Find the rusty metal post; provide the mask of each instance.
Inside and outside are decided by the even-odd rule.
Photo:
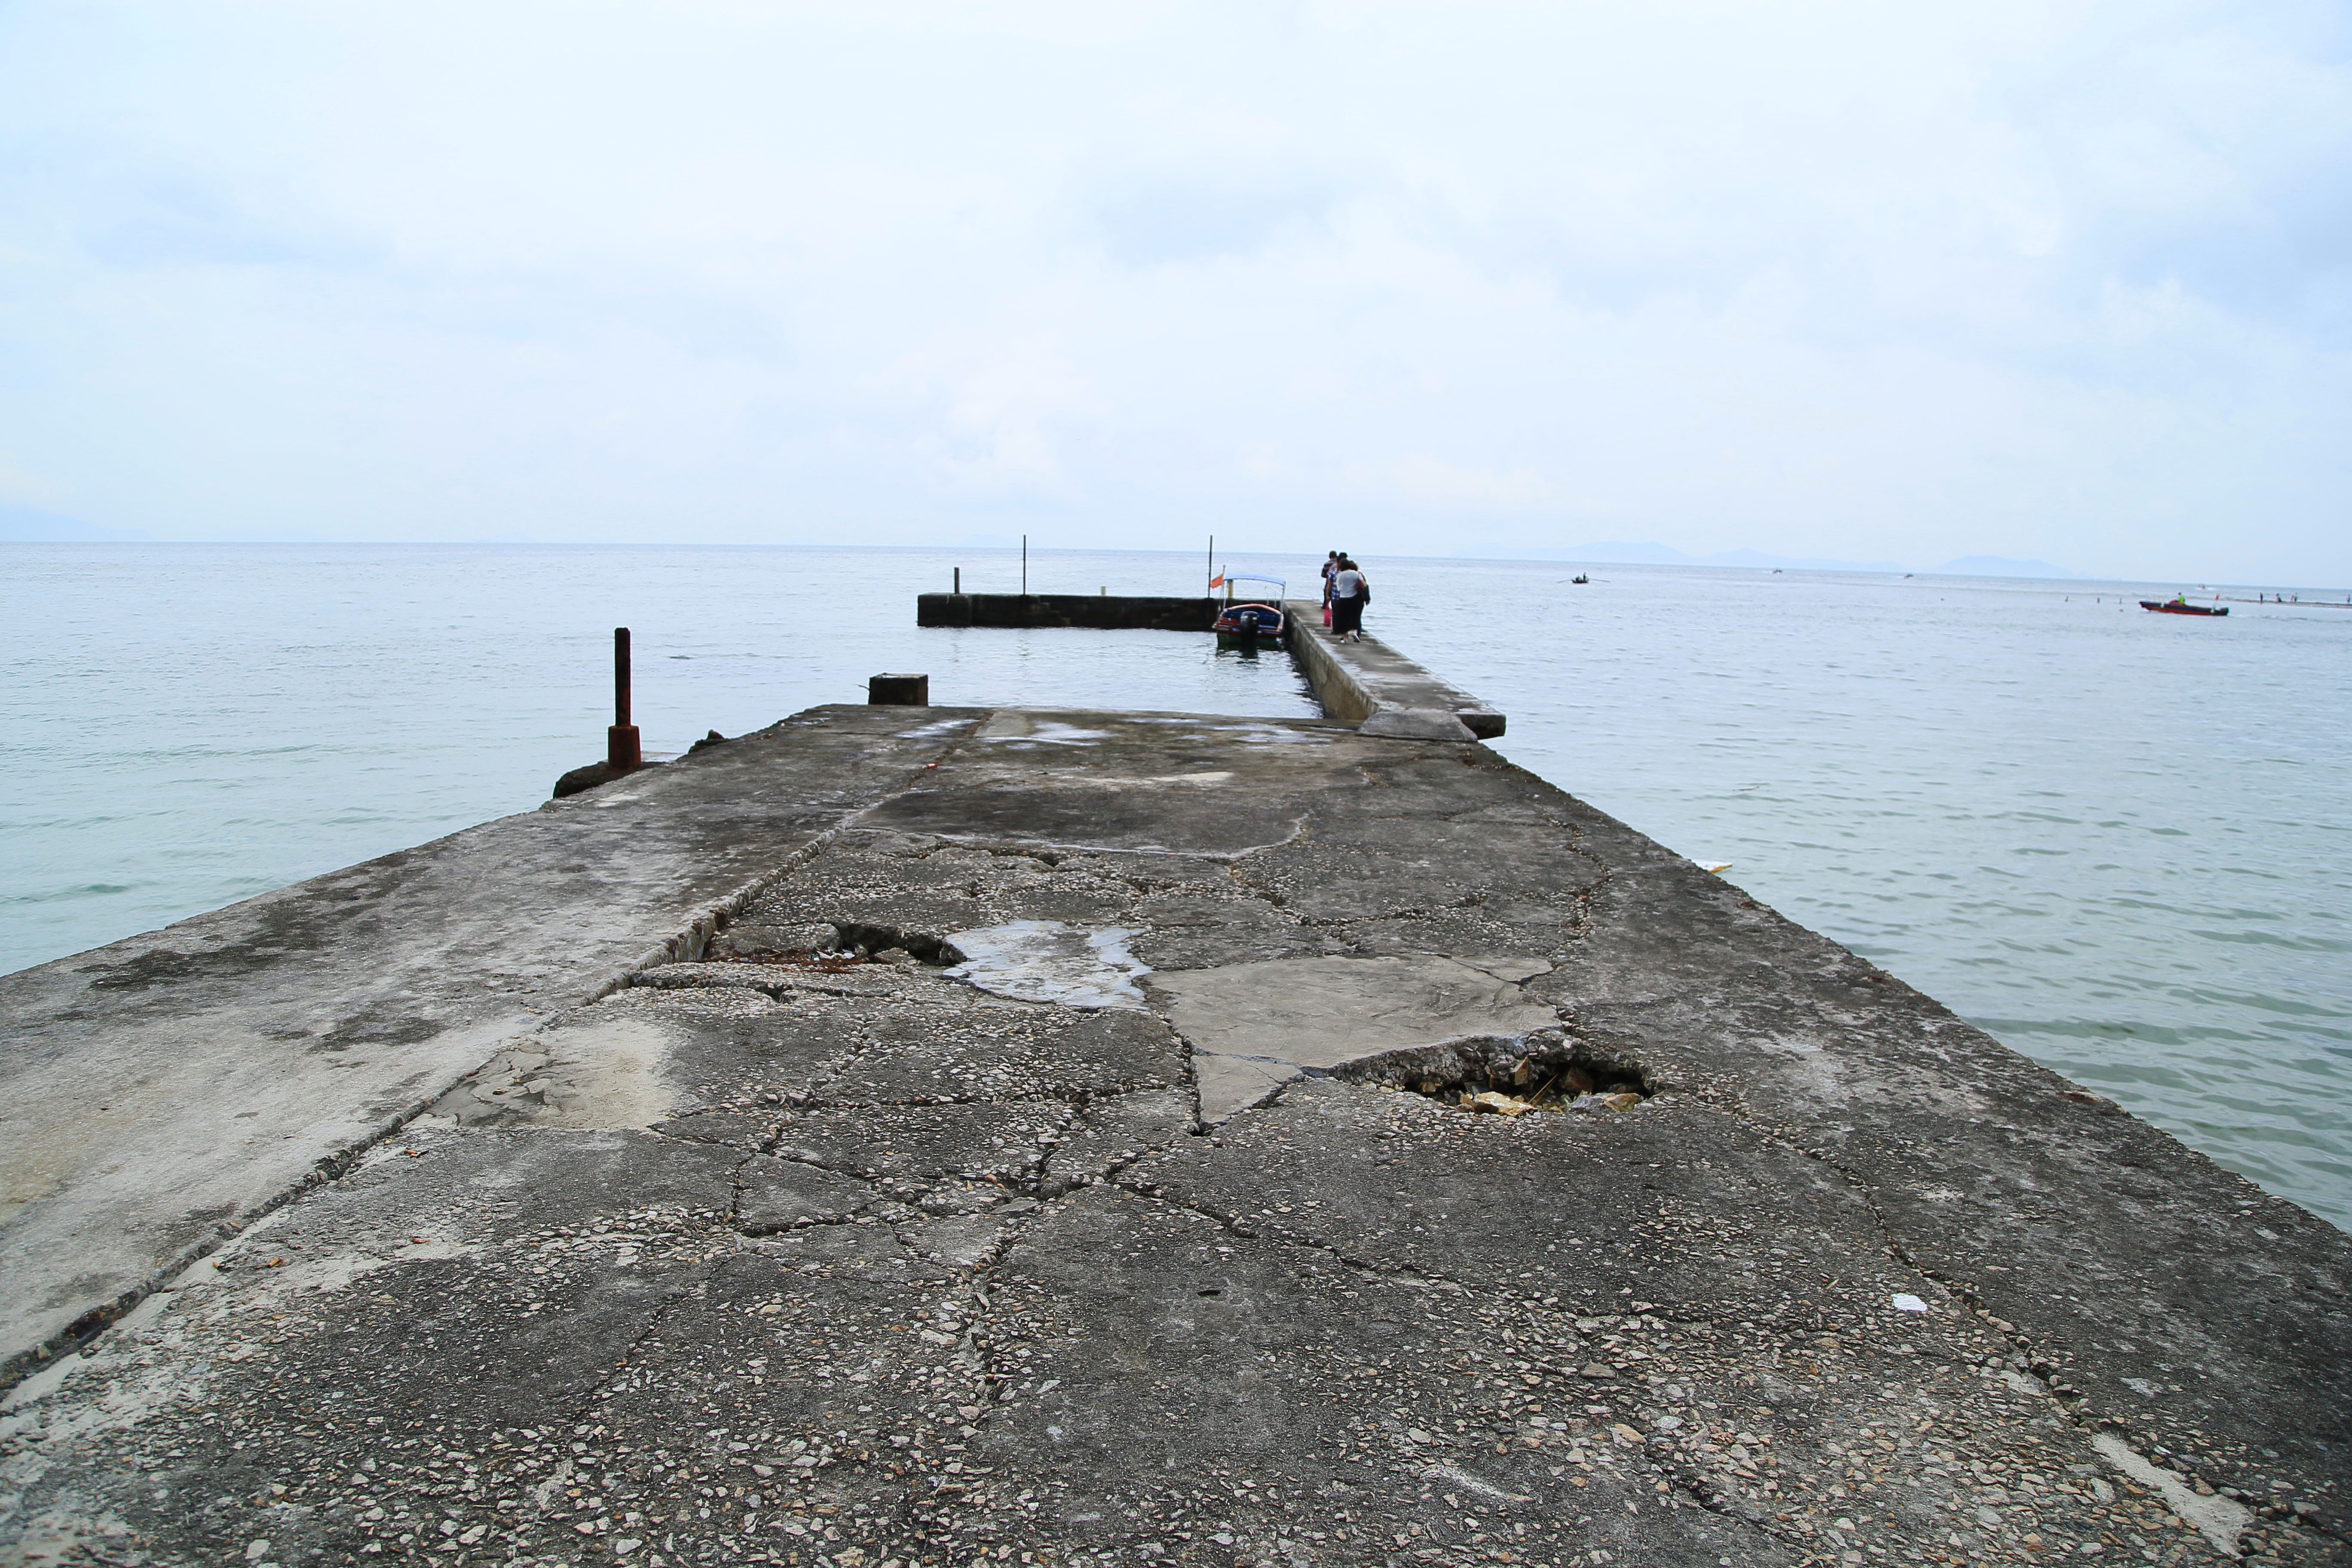
[[[612,774],[632,771],[643,766],[639,730],[631,721],[631,655],[629,628],[618,627],[614,632],[614,722],[608,730],[607,768]]]

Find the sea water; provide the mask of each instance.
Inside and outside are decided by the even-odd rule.
[[[2342,717],[2352,681],[2352,608],[2239,604],[2226,621],[2147,615],[2136,603],[2179,586],[1666,568],[1593,567],[1437,560],[1372,561],[1370,630],[1509,714],[1508,756],[1696,859],[1732,862],[1727,879],[1888,968],[2013,1047],[2116,1100],[2269,1188],[2352,1226],[2352,742]],[[986,551],[0,544],[10,636],[0,656],[0,971],[62,955],[541,802],[558,773],[602,755],[614,626],[634,628],[636,714],[649,750],[677,752],[712,728],[734,735],[814,703],[860,701],[872,673],[928,672],[934,700],[1295,716],[1316,710],[1286,658],[1242,658],[1189,633],[917,629],[918,591],[1018,592],[1018,559]],[[1028,565],[1034,592],[1198,593],[1208,564],[1198,556],[1110,552],[1038,553]],[[1231,555],[1234,569],[1272,571],[1311,595],[1310,559]]]

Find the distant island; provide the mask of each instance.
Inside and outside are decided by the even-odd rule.
[[[0,542],[63,542],[142,540],[147,535],[100,527],[66,516],[31,509],[0,506]]]

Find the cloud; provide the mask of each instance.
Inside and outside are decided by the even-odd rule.
[[[160,172],[105,201],[94,202],[86,220],[84,244],[90,256],[111,266],[131,268],[201,265],[299,268],[362,267],[383,262],[386,250],[380,241],[307,215],[256,213],[212,181]]]
[[[1424,453],[1412,453],[1386,463],[1358,465],[1350,474],[1357,486],[1378,494],[1397,497],[1415,505],[1451,510],[1469,510],[1482,512],[1527,510],[1553,498],[1553,487],[1538,473],[1525,469],[1496,473],[1456,466]]]
[[[957,490],[983,493],[1011,491],[1049,496],[1063,492],[1066,475],[1054,431],[1087,408],[1092,386],[1083,368],[1049,341],[1029,340],[970,345],[955,364],[909,369],[912,380],[935,395],[943,411],[945,430],[939,468]]]
[[[1245,255],[1262,247],[1286,230],[1305,233],[1320,225],[1341,194],[1336,186],[1303,181],[1285,188],[1252,188],[1238,183],[1223,184],[1179,178],[1129,174],[1113,180],[1086,202],[1086,209],[1108,255],[1126,266],[1147,266]]]
[[[690,525],[705,539],[910,542],[1029,531],[1044,543],[1115,542],[1208,515],[1268,546],[1415,548],[1456,517],[1501,547],[1559,549],[1595,536],[1843,560],[2052,559],[2131,572],[2315,582],[2352,578],[2342,432],[2352,417],[2352,75],[2343,16],[2324,6],[2005,0],[1958,9],[1810,4],[1213,5],[618,4],[318,7],[265,3],[194,16],[154,0],[0,8],[0,416],[48,509],[163,534],[643,538]]]

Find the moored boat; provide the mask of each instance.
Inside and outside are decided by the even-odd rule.
[[[2142,608],[2150,612],[2203,616],[2226,616],[2231,613],[2227,606],[2208,606],[2189,604],[2183,598],[2177,597],[2170,601],[2139,601]]]
[[[1213,625],[1221,647],[1255,649],[1263,646],[1279,646],[1286,628],[1281,603],[1287,587],[1283,579],[1221,574],[1213,585],[1224,588],[1227,596]],[[1244,582],[1269,585],[1275,591],[1261,599],[1240,599],[1235,596],[1236,584]]]
[[[1220,647],[1248,647],[1279,644],[1284,629],[1284,614],[1276,605],[1255,602],[1238,602],[1223,606],[1213,627],[1218,635]]]

